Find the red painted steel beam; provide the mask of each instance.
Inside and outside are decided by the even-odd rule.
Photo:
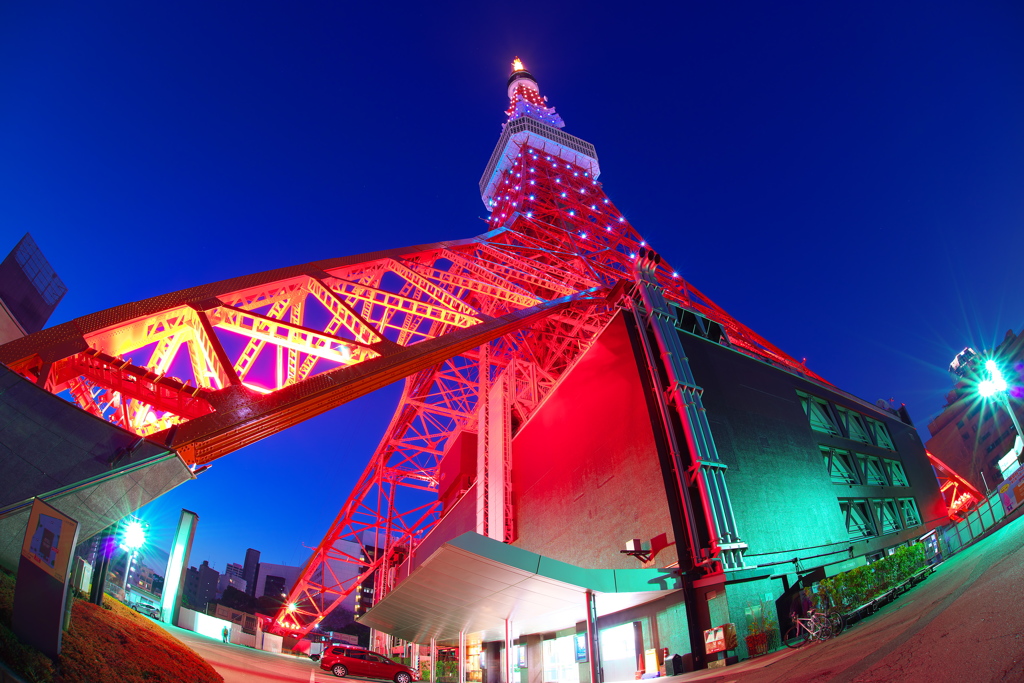
[[[170,433],[153,435],[154,440],[165,438],[168,446],[177,450],[188,463],[203,464],[342,404],[369,393],[520,328],[527,327],[552,314],[572,306],[589,305],[606,301],[610,293],[591,292],[544,303],[413,345],[356,365],[331,371],[283,388],[264,397],[243,388],[218,401],[217,411],[179,426]]]

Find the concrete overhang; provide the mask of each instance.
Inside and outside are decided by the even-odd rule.
[[[569,627],[586,620],[586,591],[594,591],[599,616],[660,599],[681,589],[681,580],[673,569],[588,569],[551,559],[468,531],[445,543],[358,620],[362,624],[410,642],[427,643],[434,637],[439,642],[457,642],[460,631],[481,634],[483,641],[504,639],[506,620],[512,620],[516,634],[549,632]]]
[[[79,522],[79,543],[180,484],[196,477],[181,457],[161,444],[146,440],[105,421],[46,391],[0,365],[0,474],[4,477],[0,490],[0,566],[13,570],[17,568],[33,497],[38,497]]]

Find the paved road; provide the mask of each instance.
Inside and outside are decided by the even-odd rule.
[[[795,650],[786,650],[721,670],[703,671],[660,680],[664,683],[688,683],[695,681],[722,683],[804,683],[823,681],[838,683],[877,683],[894,681],[912,683],[945,683],[1024,682],[1024,522],[1020,515],[940,566],[931,577],[871,617],[856,624],[837,638]],[[275,655],[223,643],[179,629],[164,626],[209,661],[228,683],[255,683],[259,681],[334,682],[340,680],[318,669],[314,662],[285,655]]]
[[[337,683],[340,679],[320,670],[318,664],[307,658],[299,658],[292,655],[274,654],[238,645],[227,644],[186,630],[164,624],[160,624],[176,638],[194,650],[209,663],[224,679],[225,683],[314,683]]]
[[[1024,682],[1024,521],[1018,516],[988,536],[939,566],[931,577],[871,617],[860,622],[836,638],[752,660],[718,671],[703,671],[663,680],[667,683],[687,683],[691,681],[757,683],[797,683],[824,681],[836,683],[870,683],[895,681],[913,683],[948,683]]]

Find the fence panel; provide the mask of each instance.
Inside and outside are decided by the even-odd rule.
[[[967,521],[970,526],[972,537],[978,537],[984,530],[980,517],[980,511],[976,511],[968,515]]]

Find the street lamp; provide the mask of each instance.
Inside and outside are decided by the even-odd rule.
[[[1011,406],[1007,393],[1008,385],[1001,373],[997,364],[994,359],[988,359],[984,365],[990,376],[978,383],[978,392],[984,398],[993,397],[1002,405],[1010,417],[1019,437],[1024,438],[1024,433],[1016,415]]]
[[[127,524],[124,529],[120,545],[126,552],[130,552],[130,556],[126,564],[122,589],[125,595],[126,601],[128,596],[127,585],[130,572],[138,551],[144,545],[146,538],[145,529],[143,524],[139,519],[132,518]]]

